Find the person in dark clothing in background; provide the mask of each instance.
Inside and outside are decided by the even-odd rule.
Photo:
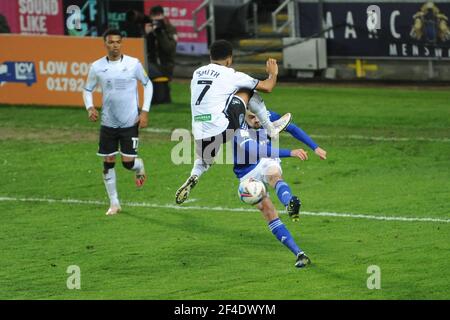
[[[169,83],[173,75],[175,64],[175,60],[177,41],[177,36],[175,28],[164,15],[164,9],[160,6],[155,6],[150,9],[150,17],[137,10],[133,9],[128,10],[126,14],[126,21],[123,29],[128,37],[146,38],[146,44],[148,75],[152,81],[154,86],[152,104],[169,103],[171,102],[170,90]]]
[[[151,8],[150,11],[150,24],[145,24],[145,32],[147,35],[147,46],[148,62],[154,65],[151,67],[156,67],[162,75],[171,78],[173,74],[173,70],[175,65],[175,59],[177,40],[177,33],[175,28],[164,15],[164,11],[162,7],[158,5]],[[151,74],[153,70],[149,70]]]

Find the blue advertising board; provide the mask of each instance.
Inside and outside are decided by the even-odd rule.
[[[0,85],[10,82],[24,83],[29,86],[36,82],[36,71],[35,67],[34,62],[26,61],[6,61],[0,64]]]
[[[297,4],[298,21],[297,25],[299,37],[309,37],[319,34],[327,39],[327,51],[329,57],[350,57],[405,59],[450,59],[450,30],[448,18],[450,17],[450,3],[426,1],[420,2],[327,2],[323,3],[323,29],[329,31],[320,33],[319,28],[318,2],[303,1],[299,0]],[[367,9],[372,5],[379,7],[379,29],[373,29],[370,25]]]

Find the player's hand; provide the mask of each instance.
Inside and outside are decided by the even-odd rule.
[[[316,155],[318,155],[322,160],[326,160],[326,158],[327,152],[321,148],[319,147],[317,147],[314,151]]]
[[[98,120],[98,112],[95,107],[92,107],[88,108],[88,116],[90,120],[94,122]]]
[[[297,157],[304,161],[308,159],[308,155],[306,151],[302,149],[295,149],[291,151],[291,157]]]
[[[139,128],[146,128],[148,125],[148,112],[142,111],[139,116]]]
[[[266,63],[266,72],[270,75],[277,76],[278,74],[278,67],[276,59],[270,58],[269,58]]]

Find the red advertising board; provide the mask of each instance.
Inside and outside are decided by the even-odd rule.
[[[6,19],[12,33],[29,34],[39,34],[60,35],[64,34],[64,15],[62,3],[62,0],[0,0],[0,12]]]
[[[193,18],[193,11],[202,4],[203,0],[164,0],[160,1],[156,0],[147,0],[144,5],[145,14],[149,14],[150,8],[156,5],[161,5],[164,10],[164,14],[176,28],[178,37],[177,52],[188,54],[208,54],[208,42],[206,29],[199,32],[194,31]],[[202,25],[206,20],[206,10],[201,10],[197,16],[197,21],[198,25]]]

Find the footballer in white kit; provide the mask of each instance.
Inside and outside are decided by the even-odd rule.
[[[278,69],[276,60],[268,59],[266,66],[268,78],[262,81],[253,78],[244,73],[236,71],[230,67],[232,63],[232,46],[227,40],[217,40],[210,46],[210,64],[201,67],[194,71],[191,83],[191,96],[192,130],[194,136],[196,148],[196,157],[190,177],[186,181],[176,192],[176,203],[181,204],[186,200],[191,190],[198,182],[199,177],[210,168],[222,144],[232,138],[235,131],[243,125],[248,101],[235,95],[240,89],[250,92],[257,90],[270,93],[276,84]],[[273,137],[286,128],[292,118],[289,113],[272,123],[267,115],[267,111],[264,105],[255,105],[255,109],[251,111],[258,115],[262,125],[267,131],[269,135]]]
[[[98,155],[104,157],[104,167],[103,176],[105,185],[110,201],[110,207],[106,214],[111,215],[118,213],[121,209],[116,187],[115,160],[116,154],[120,153],[124,167],[135,172],[135,180],[138,188],[144,184],[146,177],[143,160],[137,156],[137,152],[139,139],[138,134],[138,129],[148,126],[148,114],[153,93],[153,86],[139,60],[121,53],[122,38],[119,30],[108,30],[104,35],[105,46],[108,52],[107,56],[101,58],[94,62],[91,66],[83,93],[83,99],[91,121],[97,121],[98,113],[94,106],[92,92],[98,84],[102,89],[102,106],[101,123]],[[138,109],[139,101],[137,86],[139,80],[144,87],[144,100],[141,114]]]
[[[195,140],[200,140],[216,136],[223,133],[229,127],[230,121],[239,120],[242,122],[243,119],[233,119],[235,115],[241,114],[235,111],[230,102],[234,97],[234,93],[241,88],[251,90],[255,89],[259,81],[241,72],[237,72],[233,69],[222,65],[212,63],[199,68],[194,73],[191,82],[191,101],[192,123],[192,130]],[[238,111],[241,107],[245,109],[245,104],[239,104]]]

